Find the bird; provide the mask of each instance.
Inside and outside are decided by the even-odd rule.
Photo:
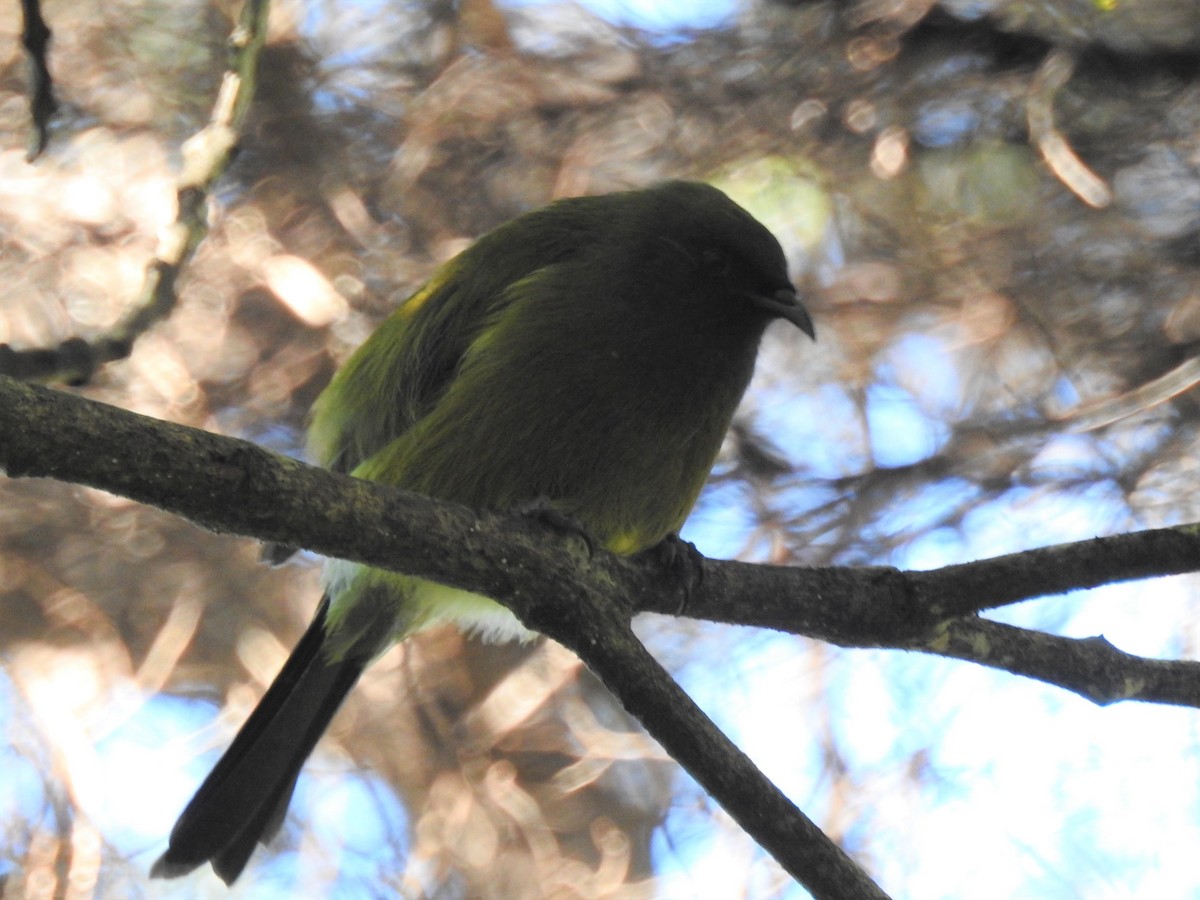
[[[770,231],[723,192],[704,182],[676,180],[627,191],[558,200],[502,224],[444,264],[353,353],[313,404],[308,433],[309,456],[331,470],[483,510],[508,511],[535,505],[581,528],[593,544],[624,556],[649,551],[677,535],[707,479],[754,368],[762,334],[778,318],[816,339],[813,323],[788,275],[785,253]],[[267,844],[280,829],[301,769],[342,702],[369,664],[394,643],[430,625],[449,622],[489,640],[524,638],[529,634],[511,612],[490,598],[418,578],[342,561],[329,561],[315,618],[231,744],[181,814],[150,874],[172,879],[208,863],[228,885],[240,876],[258,843]]]

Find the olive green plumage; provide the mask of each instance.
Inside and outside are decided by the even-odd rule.
[[[320,463],[338,471],[483,509],[506,509],[538,500],[581,523],[598,544],[625,555],[652,547],[681,526],[704,483],[752,371],[761,334],[772,318],[783,317],[812,335],[812,326],[787,277],[785,257],[770,232],[716,189],[691,182],[669,182],[650,189],[561,201],[496,228],[439,270],[430,282],[388,318],[339,371],[313,407],[309,449]],[[407,576],[335,562],[328,568],[326,596],[316,620],[267,694],[179,820],[154,873],[173,877],[209,860],[227,882],[238,876],[257,841],[266,841],[280,825],[300,767],[343,698],[370,660],[394,641],[430,623],[448,619],[492,637],[522,634],[513,616],[491,600]]]

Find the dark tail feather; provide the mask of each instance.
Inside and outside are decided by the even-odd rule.
[[[239,876],[257,843],[266,843],[279,831],[302,766],[342,702],[364,669],[368,660],[352,658],[330,663],[322,652],[329,599],[325,597],[313,621],[276,678],[231,744],[184,810],[171,832],[168,848],[151,869],[152,877],[178,877],[211,860],[216,873],[229,885]]]

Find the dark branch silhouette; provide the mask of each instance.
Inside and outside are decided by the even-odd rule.
[[[49,48],[52,32],[42,16],[40,0],[22,0],[23,25],[22,44],[26,51],[30,78],[29,101],[31,120],[33,130],[30,136],[26,158],[30,163],[43,153],[49,141],[50,121],[59,108],[55,98],[53,80],[49,70],[48,60]]]

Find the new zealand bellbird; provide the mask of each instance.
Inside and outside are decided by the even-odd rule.
[[[556,202],[498,227],[445,265],[377,329],[340,370],[314,404],[309,434],[311,453],[323,466],[480,509],[503,510],[538,502],[578,523],[596,543],[623,555],[648,549],[679,529],[693,506],[752,373],[761,336],[772,319],[783,318],[813,336],[813,325],[788,278],[784,253],[768,230],[721,192],[705,184],[675,181],[645,189]],[[325,595],[308,630],[231,745],[182,813],[152,875],[177,877],[208,861],[228,884],[239,876],[257,842],[267,842],[280,828],[302,765],[344,698],[369,663],[393,643],[428,625],[449,621],[495,639],[524,633],[513,614],[486,597],[365,566],[336,562],[327,568]]]

